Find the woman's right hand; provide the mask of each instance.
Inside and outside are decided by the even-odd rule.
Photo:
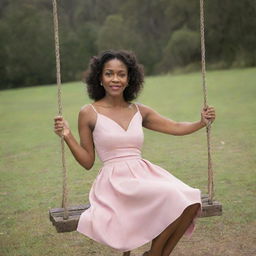
[[[65,137],[69,135],[71,133],[68,122],[61,116],[57,116],[55,117],[54,118],[54,131],[57,135],[61,137],[63,135]]]

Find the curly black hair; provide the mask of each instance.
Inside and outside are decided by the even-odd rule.
[[[127,66],[128,72],[128,80],[129,86],[126,87],[124,91],[124,99],[128,102],[134,100],[138,95],[140,91],[143,87],[144,77],[144,70],[142,65],[138,63],[137,59],[134,53],[129,51],[123,50],[117,51],[111,50],[102,52],[99,56],[93,56],[90,61],[88,70],[85,74],[85,80],[87,87],[88,94],[90,98],[96,101],[101,99],[105,96],[105,92],[104,87],[100,86],[101,81],[101,77],[103,69],[105,63],[113,59],[117,59],[123,62]]]

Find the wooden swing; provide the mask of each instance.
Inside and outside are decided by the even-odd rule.
[[[90,206],[90,204],[82,205],[71,207],[67,207],[67,173],[65,161],[64,140],[63,135],[61,138],[61,154],[62,158],[63,180],[63,185],[62,204],[61,208],[55,208],[49,210],[49,216],[50,220],[55,227],[58,232],[70,232],[76,230],[77,226],[81,213],[88,209]],[[213,173],[211,155],[210,137],[211,127],[210,122],[206,127],[207,140],[208,158],[208,195],[202,195],[202,213],[200,217],[218,216],[222,215],[222,205],[218,202],[213,200]],[[57,14],[57,5],[56,0],[52,0],[53,2],[53,9],[54,29],[55,43],[56,63],[57,77],[58,99],[58,114],[62,116],[61,88],[60,58],[59,47],[58,17]],[[204,99],[204,107],[208,106],[207,105],[206,77],[205,60],[205,50],[204,27],[204,0],[200,0],[200,21],[201,43],[202,71],[202,80]],[[126,252],[122,255],[129,256],[131,252]]]

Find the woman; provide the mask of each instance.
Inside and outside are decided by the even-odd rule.
[[[65,140],[75,158],[82,166],[88,170],[93,166],[95,159],[95,148],[102,162],[103,166],[93,184],[89,196],[91,207],[82,214],[79,221],[77,230],[90,238],[123,252],[132,250],[152,240],[151,249],[143,254],[149,256],[169,256],[175,246],[184,233],[191,234],[194,228],[194,219],[201,211],[201,198],[200,191],[188,186],[160,167],[141,158],[141,150],[143,142],[143,127],[160,132],[175,135],[184,135],[192,133],[204,127],[209,121],[213,122],[215,118],[215,111],[213,107],[208,107],[201,111],[201,120],[194,122],[176,122],[162,116],[152,109],[144,105],[130,102],[136,98],[142,87],[144,77],[142,65],[138,64],[133,53],[125,51],[105,51],[100,56],[91,58],[90,68],[86,76],[86,81],[89,95],[95,102],[85,106],[80,110],[78,122],[80,145],[72,134],[67,122],[60,116],[55,117],[55,133],[59,135],[63,134]]]

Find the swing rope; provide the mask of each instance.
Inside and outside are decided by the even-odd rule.
[[[54,30],[55,46],[56,64],[56,68],[57,88],[58,108],[58,115],[62,117],[62,108],[61,85],[61,81],[60,60],[60,55],[59,38],[58,23],[57,4],[56,0],[52,0],[53,6],[53,16]],[[68,219],[67,200],[68,195],[67,184],[67,172],[65,154],[65,153],[64,137],[62,133],[61,140],[61,157],[62,167],[63,183],[62,204],[62,208],[64,208],[64,219]]]
[[[57,89],[58,105],[58,115],[62,116],[62,109],[61,86],[61,82],[60,59],[60,53],[59,38],[58,23],[57,4],[56,0],[52,0],[53,8],[53,14],[54,32],[55,44],[56,66]],[[206,80],[206,76],[205,45],[205,35],[204,12],[204,0],[200,0],[200,26],[201,48],[201,52],[202,74],[202,81],[204,101],[204,107],[207,107],[207,93]],[[64,220],[66,220],[70,217],[68,215],[67,202],[68,193],[67,184],[67,170],[66,166],[64,138],[63,133],[61,139],[61,155],[63,182],[62,204],[62,208],[64,208]],[[214,194],[213,190],[214,186],[213,181],[213,173],[211,153],[211,123],[209,122],[206,127],[207,140],[208,160],[208,194],[209,196],[208,201],[211,205],[213,201],[213,194]]]
[[[201,52],[202,80],[203,91],[204,101],[204,108],[208,107],[207,101],[207,97],[206,76],[206,70],[205,49],[205,34],[204,13],[204,0],[200,0],[200,27],[201,47]],[[213,172],[212,164],[211,151],[211,122],[209,122],[206,127],[207,142],[208,160],[208,186],[209,204],[212,204],[213,200],[214,193]]]

